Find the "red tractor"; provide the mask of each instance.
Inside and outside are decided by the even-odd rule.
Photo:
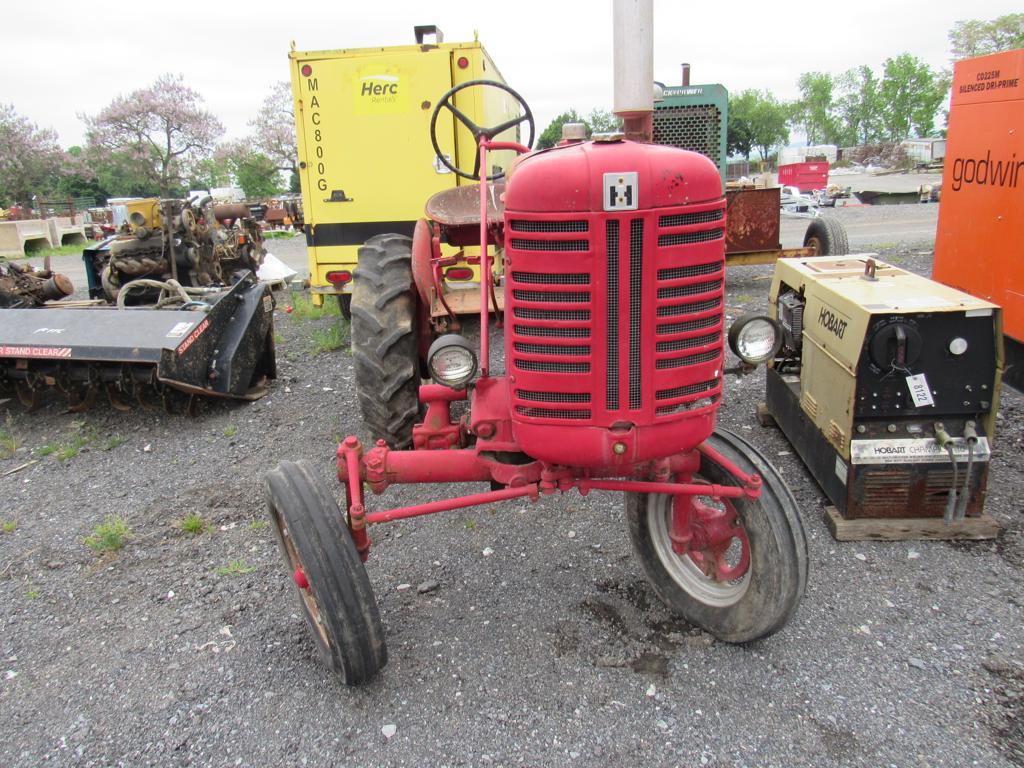
[[[765,457],[738,435],[715,427],[725,372],[724,282],[726,205],[717,168],[700,154],[606,135],[538,152],[493,138],[521,121],[534,128],[530,113],[488,129],[475,126],[451,104],[460,87],[508,87],[478,80],[451,89],[435,109],[449,108],[472,131],[480,149],[477,166],[469,176],[480,181],[477,213],[469,216],[448,191],[433,197],[412,241],[399,235],[374,237],[360,252],[352,308],[356,371],[363,414],[375,445],[348,436],[337,449],[337,470],[345,491],[343,509],[306,463],[285,462],[267,475],[268,506],[313,635],[327,664],[349,685],[370,679],[388,661],[384,633],[366,570],[370,525],[448,510],[570,491],[624,491],[627,526],[641,564],[655,591],[674,613],[725,641],[741,643],[775,633],[793,616],[804,591],[808,562],[804,532],[791,491]],[[496,309],[490,252],[482,247],[479,351],[459,334],[429,338],[421,298],[441,241],[465,246],[488,243],[503,263],[505,373],[494,373],[488,347],[491,309]],[[379,494],[394,483],[489,483],[492,490],[384,511],[367,511],[363,489]],[[778,347],[778,328],[768,319],[745,317],[728,330],[730,345],[746,364],[767,360]],[[500,196],[488,175],[488,152],[499,148],[521,152]],[[468,400],[467,414],[453,421],[451,403]],[[424,368],[435,383],[419,385]]]

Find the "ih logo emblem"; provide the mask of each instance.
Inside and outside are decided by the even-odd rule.
[[[636,210],[638,206],[638,172],[624,172],[622,173],[607,173],[603,174],[604,200],[604,211],[613,211]]]

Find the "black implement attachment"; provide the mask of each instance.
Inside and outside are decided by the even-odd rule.
[[[254,400],[265,394],[265,381],[276,377],[273,326],[274,299],[268,287],[248,273],[232,287],[209,293],[178,308],[125,307],[120,309],[93,306],[69,308],[51,305],[41,309],[0,309],[0,392],[15,394],[29,409],[39,404],[42,390],[54,387],[66,396],[73,411],[88,407],[102,387],[116,408],[126,407],[129,398],[146,405],[160,399],[167,408],[171,390],[191,395]]]

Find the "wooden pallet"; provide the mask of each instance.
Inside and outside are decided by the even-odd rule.
[[[893,541],[902,540],[983,540],[997,538],[1001,530],[999,523],[992,517],[984,513],[976,517],[968,517],[961,521],[946,525],[941,518],[869,518],[845,519],[834,506],[826,506],[825,511],[826,524],[834,538],[839,541],[883,540]]]

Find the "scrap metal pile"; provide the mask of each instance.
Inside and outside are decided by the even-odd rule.
[[[199,201],[145,199],[131,203],[126,231],[83,251],[90,301],[61,301],[75,292],[71,281],[63,275],[13,264],[0,269],[0,394],[14,394],[29,410],[40,405],[44,391],[54,389],[65,396],[72,411],[89,407],[102,390],[116,409],[127,409],[131,400],[145,406],[158,402],[169,410],[184,392],[191,411],[200,395],[252,400],[262,396],[266,379],[276,376],[272,321],[274,302],[268,287],[258,281],[255,274],[265,255],[261,231],[245,205],[215,205],[209,197]]]

